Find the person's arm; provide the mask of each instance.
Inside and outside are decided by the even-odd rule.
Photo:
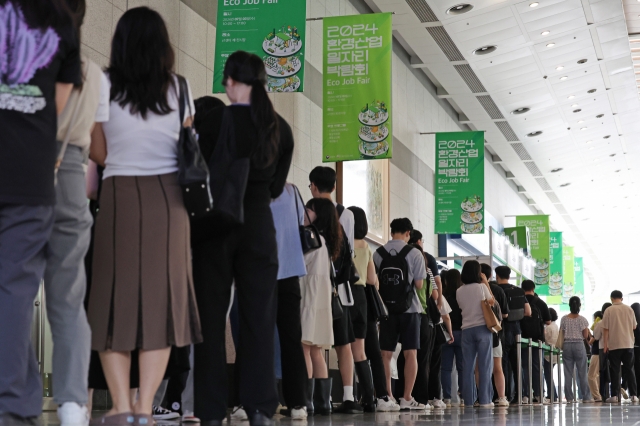
[[[377,277],[374,263],[372,259],[371,258],[367,266],[367,275],[366,282],[367,284],[376,285],[377,283]]]
[[[422,288],[424,284],[424,280],[420,279],[416,279],[414,280],[414,284],[417,290],[418,289],[422,289]]]
[[[524,316],[526,316],[530,317],[532,314],[531,308],[529,303],[527,302],[524,307]]]
[[[588,327],[584,329],[583,328],[582,335],[583,333],[583,338],[587,340],[589,339],[590,334],[588,328]]]
[[[604,339],[603,348],[604,352],[607,353],[609,352],[608,345],[609,334],[609,330],[605,328],[603,328],[603,341]]]
[[[276,198],[282,193],[290,168],[292,160],[294,147],[294,142],[291,128],[284,119],[280,119],[279,115],[280,125],[280,144],[281,150],[274,177],[270,190],[272,199]]]
[[[65,107],[73,89],[73,83],[56,83],[55,88],[55,94],[56,110],[58,115],[61,114]]]
[[[106,140],[103,129],[102,123],[96,123],[91,133],[90,158],[92,160],[99,165],[104,167],[107,155],[107,149]]]
[[[446,327],[448,333],[450,337],[450,340],[446,343],[450,344],[454,343],[454,339],[452,330],[452,326],[450,317],[449,313],[441,316]]]
[[[495,298],[492,293],[491,288],[485,275],[481,273],[480,275],[481,277],[482,283],[486,288],[487,289],[490,296],[490,299],[488,296],[486,300],[490,303],[489,304],[493,306],[495,302]]]

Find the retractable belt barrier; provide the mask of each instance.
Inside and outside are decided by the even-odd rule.
[[[531,339],[523,338],[517,334],[516,339],[517,345],[520,350],[517,351],[517,390],[518,388],[517,399],[518,405],[522,405],[522,371],[523,371],[521,350],[524,349],[528,350],[528,363],[527,368],[529,380],[528,385],[529,404],[533,404],[533,379],[532,374],[533,350],[539,350],[539,370],[540,394],[539,396],[541,404],[544,400],[544,372],[543,363],[545,353],[549,355],[549,360],[551,365],[550,384],[551,404],[562,402],[562,379],[560,366],[562,363],[562,351],[553,345],[549,345],[540,341],[534,341]],[[553,376],[554,356],[558,365],[558,391],[556,395]],[[556,402],[554,396],[558,397]]]

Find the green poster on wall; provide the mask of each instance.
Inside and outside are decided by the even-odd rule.
[[[554,297],[553,301],[558,302],[552,304],[560,304],[561,302],[564,268],[562,232],[550,232],[550,239],[549,279],[548,294]]]
[[[574,287],[575,295],[580,296],[583,306],[585,302],[584,276],[583,257],[575,257],[574,265],[575,279],[575,285]]]
[[[534,273],[534,282],[539,286],[547,286],[549,282],[550,235],[549,220],[549,215],[529,215],[525,216],[516,216],[516,226],[525,226],[529,227],[530,233],[530,242],[531,250],[530,255],[536,262]]]
[[[458,132],[436,133],[436,161],[435,234],[484,234],[484,131],[474,131],[472,132]]]
[[[323,18],[323,161],[328,162],[391,158],[393,137],[392,128],[391,88],[392,56],[392,13],[381,13]]]
[[[510,239],[511,244],[516,245],[524,250],[526,255],[530,253],[530,232],[528,227],[523,226],[517,227],[504,228],[504,233]]]
[[[235,51],[242,50],[259,55],[264,60],[268,81],[267,88],[269,92],[303,92],[304,83],[306,8],[306,1],[294,0],[219,0],[217,16],[213,93],[224,93],[222,82],[224,66],[228,57]]]
[[[564,246],[562,250],[564,263],[564,272],[562,294],[562,303],[560,307],[561,311],[569,311],[569,301],[571,297],[575,295],[575,268],[574,247]]]

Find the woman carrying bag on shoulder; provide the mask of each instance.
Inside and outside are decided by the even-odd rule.
[[[272,199],[278,198],[283,191],[293,155],[293,138],[290,126],[275,111],[266,91],[266,72],[262,58],[239,50],[228,57],[223,73],[223,84],[231,106],[216,109],[203,116],[199,130],[199,142],[203,156],[210,166],[214,208],[218,213],[197,222],[210,233],[193,247],[194,282],[202,327],[204,342],[195,346],[194,361],[195,414],[202,420],[203,425],[219,425],[226,416],[228,393],[225,345],[226,314],[234,280],[239,302],[240,326],[240,343],[237,354],[240,382],[240,401],[253,425],[270,424],[278,404],[275,380],[273,332],[276,326],[278,261],[275,227],[270,205]],[[235,216],[221,210],[235,207]],[[219,163],[224,158],[228,163]],[[239,182],[244,185],[234,187]]]

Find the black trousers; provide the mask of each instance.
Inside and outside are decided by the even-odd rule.
[[[377,321],[369,321],[367,324],[367,332],[365,340],[365,353],[367,358],[370,362],[373,377],[375,393],[377,398],[382,398],[388,395],[386,384],[386,374],[383,363],[381,353],[378,334],[378,325]]]
[[[236,350],[236,366],[239,370],[240,401],[249,415],[258,410],[270,417],[275,413],[278,403],[274,366],[274,330],[276,325],[278,260],[274,226],[270,208],[266,206],[262,208],[245,208],[245,224],[222,235],[217,235],[193,247],[193,277],[204,342],[194,346],[194,386],[195,414],[203,421],[221,421],[227,415],[228,381],[226,363],[225,328],[232,284],[235,280],[239,307],[240,343]]]
[[[611,395],[620,398],[621,372],[627,383],[629,392],[629,396],[638,396],[634,367],[634,348],[629,348],[625,349],[610,350],[608,356],[610,368],[611,382]]]
[[[517,374],[521,374],[521,372],[516,373],[517,367],[517,352],[516,335],[509,331],[504,332],[502,364],[505,377],[505,394],[508,400],[512,401],[515,397],[517,393]]]
[[[636,380],[636,385],[637,387],[639,382],[640,384],[640,347],[634,347],[634,369]]]
[[[301,315],[301,291],[298,277],[292,277],[278,281],[278,295],[277,324],[280,343],[282,372],[282,388],[285,401],[288,408],[306,406],[306,398],[308,375],[302,346]]]
[[[412,394],[418,402],[425,404],[433,397],[430,393],[430,375],[435,373],[432,369],[432,357],[435,351],[434,345],[435,339],[434,327],[430,323],[428,315],[421,313],[420,340],[420,348],[417,353],[418,370]],[[404,368],[405,362],[404,353],[400,352],[397,362],[398,379],[394,391],[397,397],[403,397],[404,393]],[[437,375],[439,382],[440,374],[440,367],[438,367]]]
[[[540,357],[538,348],[532,348],[532,380],[533,396],[540,397],[541,393],[540,386]],[[529,380],[528,363],[529,353],[528,348],[521,348],[523,383],[523,395],[529,398],[532,403],[532,395],[529,395]]]

